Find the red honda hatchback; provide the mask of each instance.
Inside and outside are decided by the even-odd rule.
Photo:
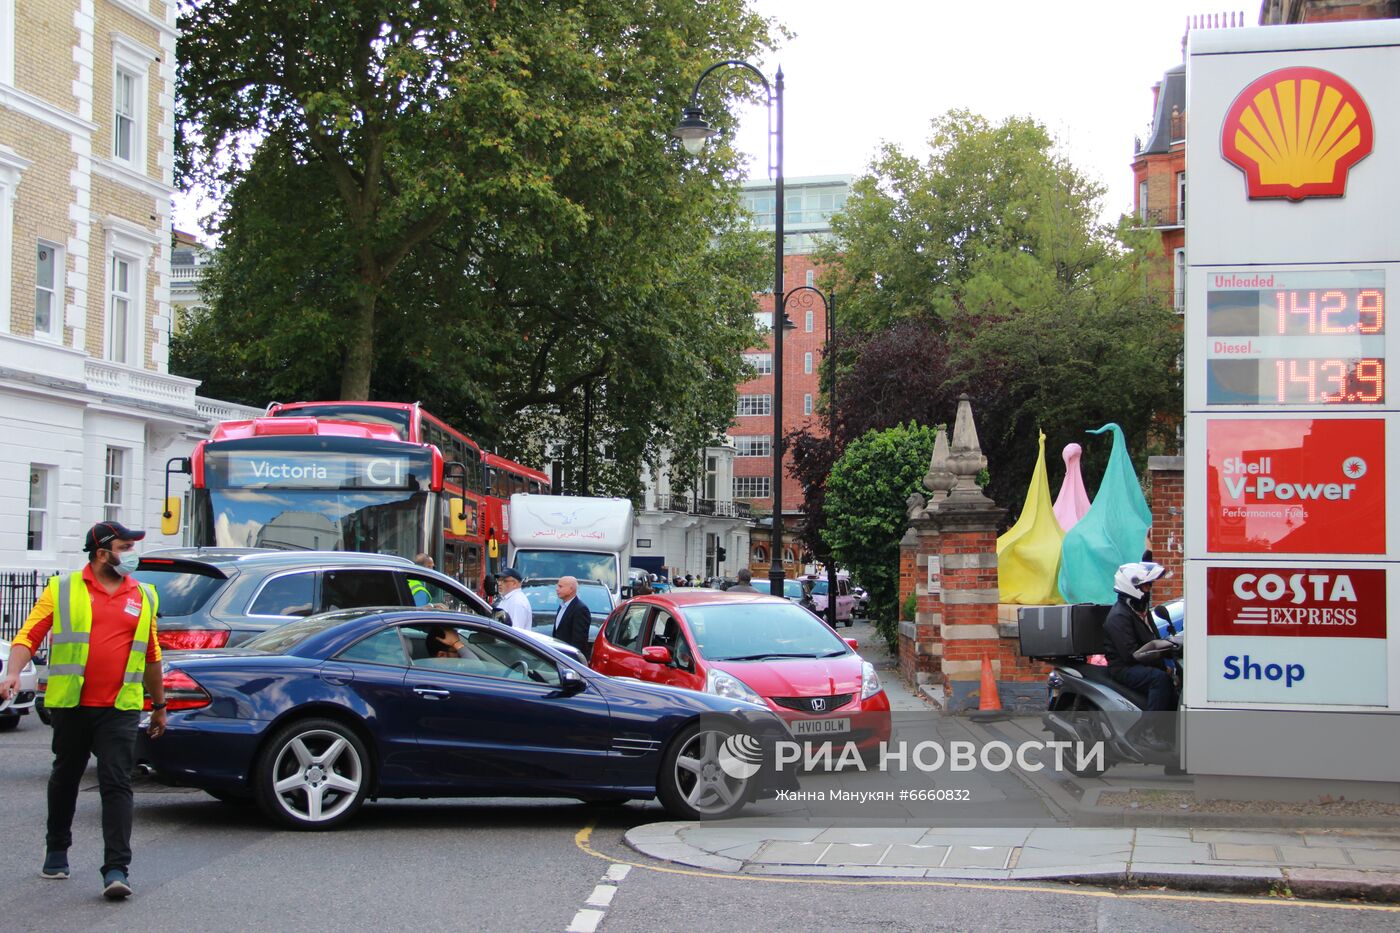
[[[890,704],[874,668],[818,618],[789,600],[760,595],[717,591],[679,590],[630,600],[617,608],[597,635],[590,665],[599,672],[764,703],[784,720],[795,738],[855,744],[863,751],[873,750],[890,736]]]

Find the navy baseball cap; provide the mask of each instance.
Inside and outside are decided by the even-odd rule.
[[[518,571],[513,568],[504,568],[497,573],[498,580],[504,578],[511,578],[517,581],[523,582],[523,577]]]
[[[99,549],[108,547],[114,540],[138,541],[144,539],[146,532],[142,530],[133,530],[116,521],[104,521],[96,524],[90,528],[85,538],[83,550],[87,552],[93,552]]]

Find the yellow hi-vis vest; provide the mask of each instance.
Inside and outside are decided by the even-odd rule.
[[[48,589],[54,606],[47,686],[44,702],[47,708],[72,708],[78,705],[84,682],[92,620],[91,597],[80,570],[63,577],[56,575],[49,580]],[[158,604],[157,594],[151,586],[137,584],[143,596],[141,610],[121,686],[114,705],[121,710],[140,710],[144,703],[143,681],[149,635]]]

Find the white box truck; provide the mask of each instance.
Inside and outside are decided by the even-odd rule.
[[[627,583],[635,521],[633,505],[628,499],[563,496],[517,493],[510,497],[508,522],[509,564],[526,578],[556,578],[569,574],[581,580],[595,580],[607,586],[616,602],[622,598],[622,589]]]

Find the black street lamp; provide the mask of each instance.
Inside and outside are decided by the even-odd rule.
[[[777,69],[774,85],[754,66],[741,60],[725,60],[707,68],[696,82],[688,106],[683,109],[682,118],[672,132],[690,154],[698,154],[707,140],[718,132],[705,120],[703,109],[699,104],[699,91],[707,77],[720,68],[735,67],[749,71],[764,85],[770,117],[770,136],[774,141],[769,169],[775,180],[774,311],[772,332],[774,336],[773,451],[772,502],[772,542],[769,575],[771,594],[782,596],[785,574],[782,564],[782,501],[783,435],[782,406],[784,310],[785,302],[783,261],[784,252],[783,105],[784,82],[781,67]]]

